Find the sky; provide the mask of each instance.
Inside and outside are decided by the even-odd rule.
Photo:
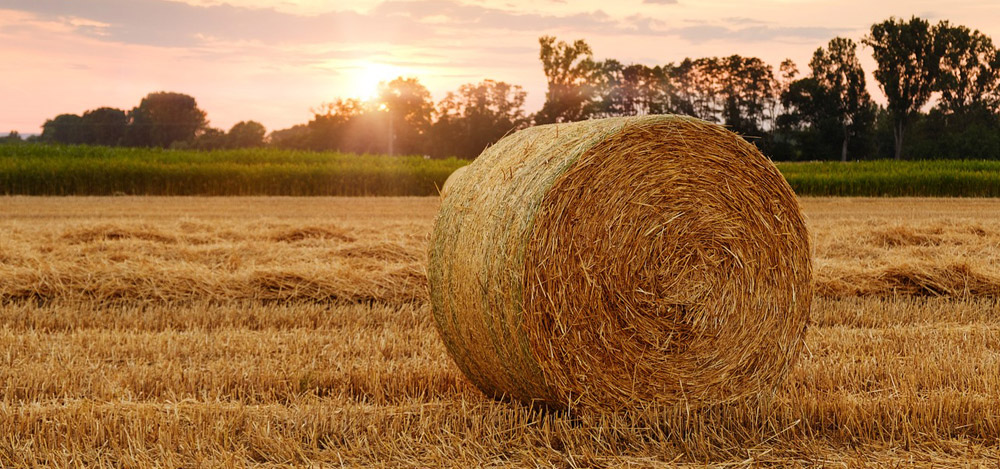
[[[538,36],[551,35],[564,40],[586,39],[598,60],[612,57],[625,63],[664,64],[690,57],[740,55],[760,57],[776,67],[784,58],[792,58],[804,72],[813,51],[837,35],[859,40],[874,21],[916,15],[935,22],[944,19],[982,31],[1000,41],[1000,9],[996,0],[619,0],[357,0],[348,2],[309,0],[0,0],[0,132],[38,133],[45,120],[62,113],[78,113],[104,106],[130,109],[152,91],[172,91],[194,95],[213,127],[227,129],[241,120],[256,120],[272,131],[309,121],[315,108],[339,97],[371,97],[378,83],[400,76],[417,77],[431,92],[436,102],[461,85],[489,78],[523,86],[528,94],[526,105],[529,113],[541,108],[547,84],[538,57]],[[859,55],[869,76],[868,85],[876,101],[885,101],[870,73],[875,66],[868,49],[862,48]]]

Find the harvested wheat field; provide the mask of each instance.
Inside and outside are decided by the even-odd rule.
[[[448,356],[431,319],[424,265],[438,198],[5,198],[0,201],[0,387],[0,466],[196,467],[203,466],[532,466],[791,465],[796,466],[918,465],[998,467],[1000,456],[1000,199],[801,199],[812,240],[816,291],[803,354],[773,398],[704,407],[649,408],[620,415],[548,412],[488,399],[467,381]]]

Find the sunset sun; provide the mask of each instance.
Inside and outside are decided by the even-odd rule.
[[[387,64],[375,62],[366,62],[359,65],[352,79],[352,95],[364,100],[369,100],[377,96],[378,83],[389,81],[401,75],[405,72],[402,68]]]

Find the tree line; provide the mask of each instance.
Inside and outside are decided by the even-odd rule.
[[[153,92],[143,98],[138,106],[128,111],[109,107],[103,107],[87,111],[81,115],[71,114],[62,114],[46,121],[42,126],[43,132],[36,140],[43,142],[112,146],[215,149],[222,148],[241,148],[265,145],[266,128],[256,121],[245,121],[235,124],[228,132],[209,127],[205,112],[198,107],[196,99],[186,94],[170,92]],[[13,132],[7,140],[20,138]]]
[[[989,36],[964,26],[912,17],[908,20],[892,18],[873,25],[860,41],[837,36],[815,51],[804,72],[789,59],[774,67],[758,58],[741,56],[690,58],[664,65],[624,64],[614,59],[597,60],[586,41],[565,42],[550,36],[541,36],[539,57],[547,80],[546,101],[535,115],[524,111],[525,93],[520,86],[492,80],[466,84],[434,103],[428,90],[415,78],[400,78],[379,84],[377,96],[371,100],[341,99],[320,105],[309,122],[266,134],[263,125],[252,121],[240,122],[228,131],[209,127],[193,97],[176,93],[152,93],[130,112],[104,107],[79,115],[63,114],[45,122],[39,141],[64,143],[209,149],[259,146],[358,153],[411,154],[473,158],[507,133],[527,126],[617,116],[672,113],[689,115],[724,125],[751,141],[776,160],[833,160],[889,158],[1000,158],[1000,54]],[[877,66],[873,74],[886,98],[886,105],[877,105],[867,91],[865,73],[858,58],[858,46],[870,47]]]
[[[909,20],[892,18],[873,25],[860,42],[871,49],[877,65],[873,74],[886,98],[886,106],[877,106],[867,91],[865,73],[857,56],[859,44],[850,38],[836,37],[815,51],[804,74],[790,59],[781,63],[777,69],[758,58],[740,56],[696,58],[659,66],[624,64],[612,59],[597,62],[585,41],[566,43],[550,37],[541,37],[541,59],[548,82],[546,102],[534,119],[536,123],[563,122],[601,117],[644,114],[673,113],[690,115],[725,125],[748,138],[776,160],[903,158],[1000,158],[1000,54],[988,35],[944,20],[935,25],[914,16]]]

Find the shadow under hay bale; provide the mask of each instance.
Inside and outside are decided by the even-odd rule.
[[[801,348],[811,301],[811,267],[807,233],[795,195],[771,162],[743,139],[717,125],[676,115],[607,119],[530,128],[507,137],[485,151],[445,193],[432,236],[428,272],[434,317],[444,342],[459,368],[486,394],[559,408],[616,410],[653,405],[724,402],[772,392],[796,360]]]

